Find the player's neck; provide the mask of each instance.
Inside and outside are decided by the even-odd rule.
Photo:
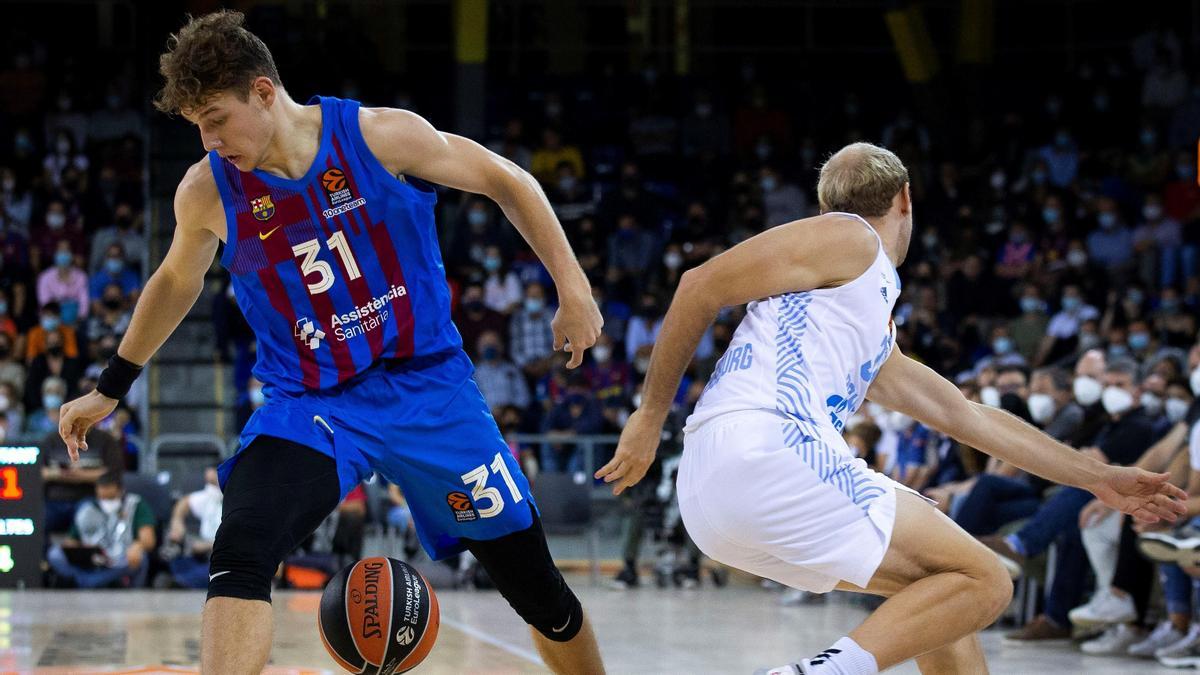
[[[271,174],[291,179],[299,179],[307,173],[319,151],[323,119],[320,105],[305,106],[298,104],[281,90],[272,112],[274,119],[272,136],[262,160],[256,168]]]
[[[881,240],[885,254],[895,268],[902,263],[901,257],[902,244],[903,216],[897,216],[890,212],[882,216],[865,219],[875,230]]]

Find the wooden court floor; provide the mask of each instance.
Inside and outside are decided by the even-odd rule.
[[[822,650],[860,621],[867,610],[840,598],[817,605],[782,607],[778,595],[744,582],[722,589],[708,587],[692,590],[645,588],[623,592],[588,584],[587,578],[571,578],[596,628],[610,674],[750,674],[754,669]],[[0,591],[0,673],[194,673],[198,660],[199,612],[205,595],[199,591]],[[428,660],[413,672],[429,675],[544,673],[525,628],[498,594],[489,591],[440,591],[443,622],[439,638]],[[277,592],[274,600],[276,635],[269,673],[338,673],[316,634],[317,593]],[[1023,648],[1003,644],[999,632],[988,632],[984,640],[993,673],[1170,673],[1151,662],[1086,656],[1070,646]],[[890,672],[917,673],[911,663]]]

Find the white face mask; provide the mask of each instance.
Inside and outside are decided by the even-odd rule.
[[[1171,423],[1176,423],[1183,420],[1188,411],[1190,404],[1185,400],[1178,398],[1169,398],[1165,403],[1166,416]]]
[[[1054,399],[1050,395],[1041,393],[1034,393],[1029,396],[1028,405],[1031,417],[1036,424],[1043,425],[1051,420],[1055,412],[1056,407]]]
[[[102,499],[98,500],[99,506],[104,513],[108,515],[115,515],[120,510],[121,504],[121,499]]]
[[[1080,376],[1075,378],[1073,385],[1073,391],[1075,398],[1081,405],[1088,406],[1092,405],[1100,399],[1103,391],[1103,387],[1100,382],[1090,377],[1084,376]]]
[[[1200,396],[1200,367],[1198,367],[1190,374],[1190,385],[1193,395]]]
[[[1144,392],[1140,398],[1140,404],[1150,415],[1157,415],[1162,411],[1163,403],[1162,399],[1158,396],[1150,392]]]
[[[593,357],[597,363],[607,363],[611,356],[611,348],[606,346],[597,346],[593,348],[592,353]]]
[[[1111,415],[1116,415],[1121,414],[1131,409],[1134,404],[1134,399],[1132,395],[1124,389],[1113,386],[1109,386],[1104,389],[1102,395],[1102,404],[1105,410]]]
[[[980,399],[983,404],[992,407],[1000,407],[1001,396],[997,388],[992,386],[981,388],[980,393]]]

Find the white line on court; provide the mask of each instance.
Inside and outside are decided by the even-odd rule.
[[[441,623],[445,624],[481,641],[494,646],[537,665],[543,665],[542,659],[537,653],[495,637],[474,627],[450,618],[443,614],[440,619]]]

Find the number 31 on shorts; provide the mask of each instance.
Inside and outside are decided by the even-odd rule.
[[[481,465],[461,476],[464,483],[471,486],[471,498],[481,518],[489,518],[498,515],[503,510],[505,503],[499,489],[492,487],[487,487],[489,473],[487,465]],[[491,472],[499,474],[506,485],[511,497],[513,505],[523,501],[523,497],[511,475],[502,455],[497,452],[490,466]],[[485,509],[481,504],[481,499],[489,503]]]

